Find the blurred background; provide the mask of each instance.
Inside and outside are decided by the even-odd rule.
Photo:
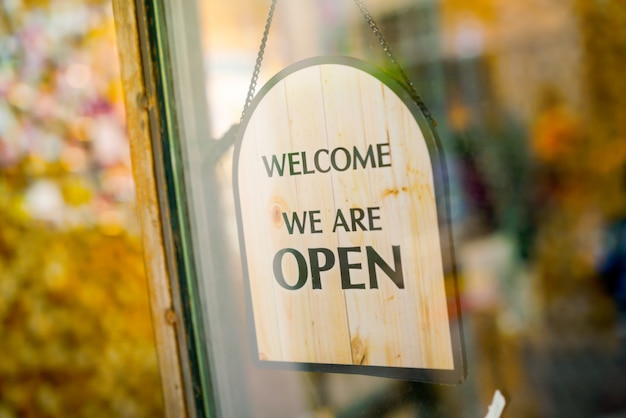
[[[313,375],[309,384],[247,369],[242,380],[250,382],[250,400],[262,394],[281,407],[274,415],[303,416],[308,408],[342,417],[359,416],[483,417],[497,388],[508,398],[504,417],[626,417],[626,76],[626,3],[620,0],[379,0],[365,2],[397,58],[437,120],[437,130],[446,153],[451,184],[452,224],[455,239],[469,378],[457,388],[332,375]],[[213,138],[220,138],[239,117],[267,15],[268,1],[232,0],[227,3],[207,0],[200,2],[208,98]],[[392,67],[372,32],[352,1],[322,0],[278,3],[268,41],[260,78],[263,82],[287,65],[315,55],[338,54],[354,56],[384,67]],[[271,378],[297,388],[304,401],[282,402],[271,390],[262,392],[261,386]],[[225,190],[224,218],[233,213],[230,172],[232,163],[226,156],[216,168]],[[268,404],[252,403],[256,416],[272,416]],[[231,270],[237,278],[238,251],[235,237]],[[228,230],[236,237],[235,220]]]
[[[366,416],[483,417],[496,389],[503,391],[508,403],[504,417],[626,417],[626,76],[626,4],[621,0],[413,0],[368,1],[368,6],[395,53],[439,123],[438,130],[447,153],[452,184],[452,210],[470,379],[457,388],[365,380],[345,380],[339,375],[312,375],[303,386],[290,386],[291,403],[280,403],[258,374],[246,371],[251,397],[265,396],[266,408],[255,410],[254,416]],[[49,0],[1,0],[0,34],[0,417],[114,416],[133,417],[162,415],[162,402],[148,304],[120,84],[113,18],[109,1]],[[239,119],[270,1],[257,0],[205,1],[198,4],[212,130],[206,137],[219,138]],[[262,73],[262,80],[313,51],[354,55],[385,65],[385,55],[351,1],[280,2]],[[224,211],[231,214],[230,160],[217,165],[224,187]],[[234,264],[238,263],[237,242],[231,242]]]
[[[108,1],[0,1],[0,417],[150,417],[162,415],[162,400],[148,302],[122,98],[112,8]]]

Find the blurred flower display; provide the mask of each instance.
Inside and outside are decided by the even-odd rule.
[[[110,232],[110,217],[102,217],[103,212],[116,211],[119,227],[136,233],[136,222],[134,214],[134,195],[127,140],[124,131],[124,116],[113,21],[109,3],[55,2],[27,3],[11,2],[3,8],[3,22],[2,55],[0,63],[0,91],[4,99],[0,107],[0,165],[3,171],[3,181],[13,185],[16,193],[25,192],[24,210],[30,217],[58,227],[103,225]]]
[[[162,403],[135,207],[134,192],[121,90],[111,2],[97,1],[6,1],[0,3],[0,417],[114,416],[127,417],[156,416],[162,414]]]

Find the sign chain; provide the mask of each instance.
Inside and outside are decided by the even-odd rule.
[[[265,26],[255,65],[246,99],[240,120],[240,126],[244,119],[245,114],[253,99],[255,92],[259,74],[266,46],[267,40],[277,1],[278,0],[272,0],[267,20]]]
[[[408,89],[413,99],[418,105],[425,116],[433,126],[438,125],[427,107],[415,89],[408,76],[392,52],[390,47],[372,16],[361,0],[353,0],[366,20],[370,28],[377,38],[385,53],[396,69],[402,78],[402,80]]]
[[[390,47],[372,16],[369,12],[362,0],[354,0],[355,3],[379,42],[385,53],[400,75],[411,96],[425,116],[433,126],[438,126],[436,121],[414,87],[408,76],[392,52]],[[243,122],[246,112],[252,101],[254,96],[267,41],[268,36],[277,2],[277,0],[272,0],[267,20],[265,26],[250,84],[246,99],[240,120],[240,124]]]

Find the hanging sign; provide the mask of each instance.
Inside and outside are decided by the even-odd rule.
[[[241,250],[247,291],[254,357],[259,365],[317,371],[367,374],[428,382],[455,383],[464,379],[465,370],[450,237],[447,225],[447,201],[443,157],[425,118],[403,85],[362,61],[344,57],[305,60],[280,72],[256,95],[241,126],[235,152],[234,175]]]

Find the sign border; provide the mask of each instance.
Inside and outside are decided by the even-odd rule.
[[[452,231],[450,225],[450,211],[448,173],[442,145],[437,135],[405,85],[378,67],[356,58],[345,56],[323,56],[306,59],[295,63],[285,68],[272,77],[260,90],[252,101],[246,112],[237,132],[233,157],[233,187],[238,228],[238,234],[246,301],[246,315],[251,354],[254,364],[260,368],[331,373],[360,374],[428,383],[459,384],[467,377],[467,365],[465,352]],[[239,194],[239,159],[244,133],[254,111],[266,94],[278,83],[289,75],[305,68],[329,64],[342,65],[358,69],[371,75],[388,87],[400,98],[416,120],[425,140],[433,169],[433,177],[440,243],[444,274],[444,282],[448,313],[454,368],[450,370],[381,366],[293,362],[264,360],[259,359],[250,285],[243,228],[241,204]]]

